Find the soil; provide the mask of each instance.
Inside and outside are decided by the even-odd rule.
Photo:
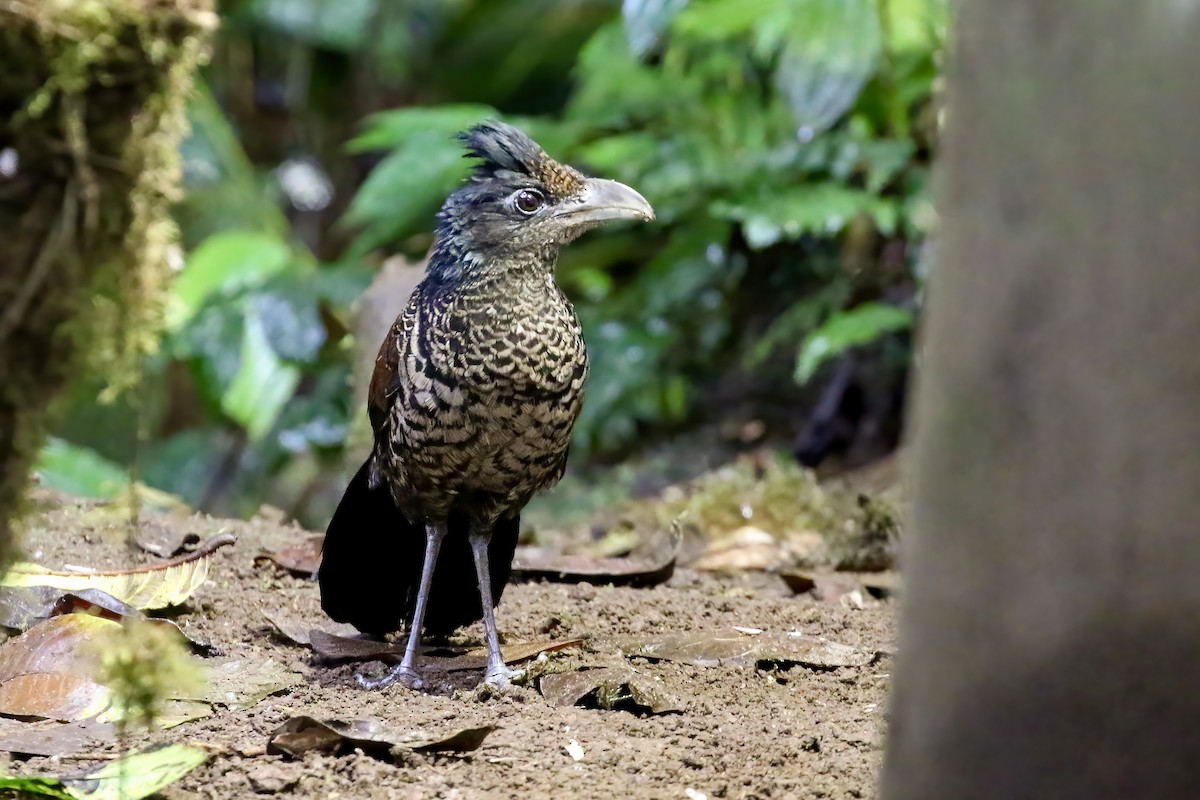
[[[356,672],[380,673],[381,663],[329,663],[277,635],[263,613],[293,617],[315,628],[332,627],[319,608],[317,584],[255,559],[262,551],[300,542],[310,534],[265,515],[243,522],[158,513],[142,524],[182,529],[207,537],[228,530],[240,541],[215,553],[208,580],[174,618],[188,634],[208,640],[227,656],[255,660],[273,659],[303,676],[300,684],[244,710],[216,709],[213,717],[149,735],[148,740],[203,744],[214,754],[206,764],[163,792],[164,797],[240,798],[283,792],[299,798],[692,798],[871,798],[881,761],[891,658],[883,654],[868,666],[831,669],[705,666],[622,657],[617,645],[626,637],[729,630],[734,626],[803,633],[874,651],[895,651],[894,601],[869,602],[864,608],[793,595],[778,576],[761,572],[719,576],[679,568],[668,583],[652,588],[527,583],[510,585],[497,612],[504,642],[583,639],[583,644],[549,659],[563,669],[585,664],[629,667],[681,702],[682,712],[642,716],[628,711],[552,707],[529,685],[497,693],[476,688],[483,670],[431,673],[432,687],[420,692],[396,686],[373,692],[358,687]],[[378,718],[396,726],[443,734],[479,726],[498,726],[479,750],[463,755],[406,754],[398,763],[357,752],[339,756],[309,754],[298,761],[264,753],[268,735],[289,718],[302,714],[321,719]],[[104,508],[58,497],[24,525],[24,555],[45,565],[128,566],[157,559],[128,543],[129,525]],[[8,769],[25,774],[58,774],[95,768],[93,763],[69,759],[9,759]],[[455,644],[478,645],[483,631],[477,626],[458,632]]]

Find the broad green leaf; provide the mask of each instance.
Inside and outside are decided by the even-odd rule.
[[[196,247],[208,237],[227,230],[242,229],[283,237],[290,230],[287,218],[277,205],[268,179],[258,174],[243,150],[237,134],[206,86],[201,83],[188,106],[190,133],[181,145],[185,194],[172,211],[180,225],[183,244],[188,250]]]
[[[43,485],[77,496],[96,498],[111,498],[129,486],[130,476],[124,468],[104,458],[92,450],[74,445],[61,439],[50,437],[42,449],[34,468],[40,476]]]
[[[803,141],[810,140],[836,122],[854,103],[866,82],[873,73],[882,50],[882,34],[873,0],[793,0],[792,20],[775,75],[776,85],[792,113],[798,126],[798,137]]]
[[[251,441],[259,441],[269,432],[286,404],[291,399],[300,380],[300,370],[283,362],[271,345],[257,307],[251,304],[247,307],[243,342],[241,367],[221,400],[222,410],[245,429]]]
[[[0,776],[0,794],[22,798],[46,797],[61,800],[79,800],[77,796],[64,789],[62,781],[56,778]]]
[[[765,17],[770,17],[784,4],[798,0],[697,0],[679,13],[672,26],[673,31],[698,39],[711,40],[727,39],[749,32]]]
[[[231,231],[210,237],[191,254],[183,271],[175,281],[168,301],[167,322],[170,329],[179,329],[191,319],[210,297],[265,282],[270,277],[286,270],[293,261],[292,248],[281,238],[272,234],[248,231]]]
[[[766,248],[782,240],[793,240],[807,234],[836,235],[855,217],[861,214],[868,214],[883,233],[890,233],[896,229],[898,210],[893,201],[865,191],[826,182],[765,195],[739,203],[720,202],[713,204],[711,211],[716,217],[741,221],[747,242],[754,249]]]
[[[499,115],[492,107],[480,104],[449,104],[429,107],[411,107],[376,113],[366,118],[363,124],[364,131],[348,143],[349,152],[358,153],[387,148],[394,148],[406,143],[410,137],[420,134],[435,134],[449,140],[458,132],[478,123]]]
[[[446,196],[464,176],[468,167],[461,144],[440,133],[425,132],[414,134],[375,167],[356,195],[345,217],[348,222],[365,227],[354,243],[354,252],[361,254],[421,229],[433,229],[434,214]]]
[[[687,6],[689,0],[624,0],[622,4],[622,14],[626,35],[630,49],[639,58],[643,57],[657,45],[663,34],[667,31],[676,15]]]
[[[821,366],[850,348],[870,343],[884,334],[908,328],[914,323],[911,311],[893,306],[876,303],[867,303],[837,314],[807,336],[801,346],[795,370],[795,379],[802,384],[811,380]]]
[[[198,748],[180,744],[172,744],[131,754],[110,763],[81,779],[65,781],[79,800],[140,800],[156,793],[182,778],[207,761],[207,753]]]
[[[212,553],[219,548],[236,543],[236,537],[231,534],[223,534],[209,538],[196,550],[179,557],[145,567],[123,570],[84,572],[53,571],[35,563],[17,562],[0,578],[0,586],[50,586],[66,591],[79,591],[85,589],[97,589],[139,610],[151,610],[182,604],[206,581]]]
[[[949,22],[949,0],[877,0],[888,4],[885,10],[889,23],[889,48],[896,52],[909,50],[924,51],[940,47],[945,40]]]

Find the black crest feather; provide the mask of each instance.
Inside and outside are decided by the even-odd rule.
[[[514,126],[494,119],[479,124],[459,134],[458,138],[463,142],[468,151],[468,157],[477,157],[483,162],[476,168],[485,174],[505,170],[536,175],[547,157],[543,149],[526,134]]]

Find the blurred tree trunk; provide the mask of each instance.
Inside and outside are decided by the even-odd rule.
[[[1200,3],[1194,0],[962,0],[944,159],[945,237],[930,295],[925,361],[915,402],[915,508],[883,797],[889,800],[944,798],[1192,798],[1200,794],[1200,327]]]
[[[96,2],[0,1],[0,532],[0,562],[8,555],[10,522],[27,484],[29,466],[42,441],[42,423],[48,405],[72,376],[85,369],[99,371],[117,387],[135,384],[141,359],[154,345],[154,326],[168,273],[166,257],[176,235],[168,213],[180,180],[178,144],[185,129],[184,103],[216,19],[211,0],[100,0]]]

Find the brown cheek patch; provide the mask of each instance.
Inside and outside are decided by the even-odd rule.
[[[538,163],[533,176],[544,185],[553,198],[560,199],[576,193],[583,189],[585,177],[575,169],[557,162],[547,156]]]

